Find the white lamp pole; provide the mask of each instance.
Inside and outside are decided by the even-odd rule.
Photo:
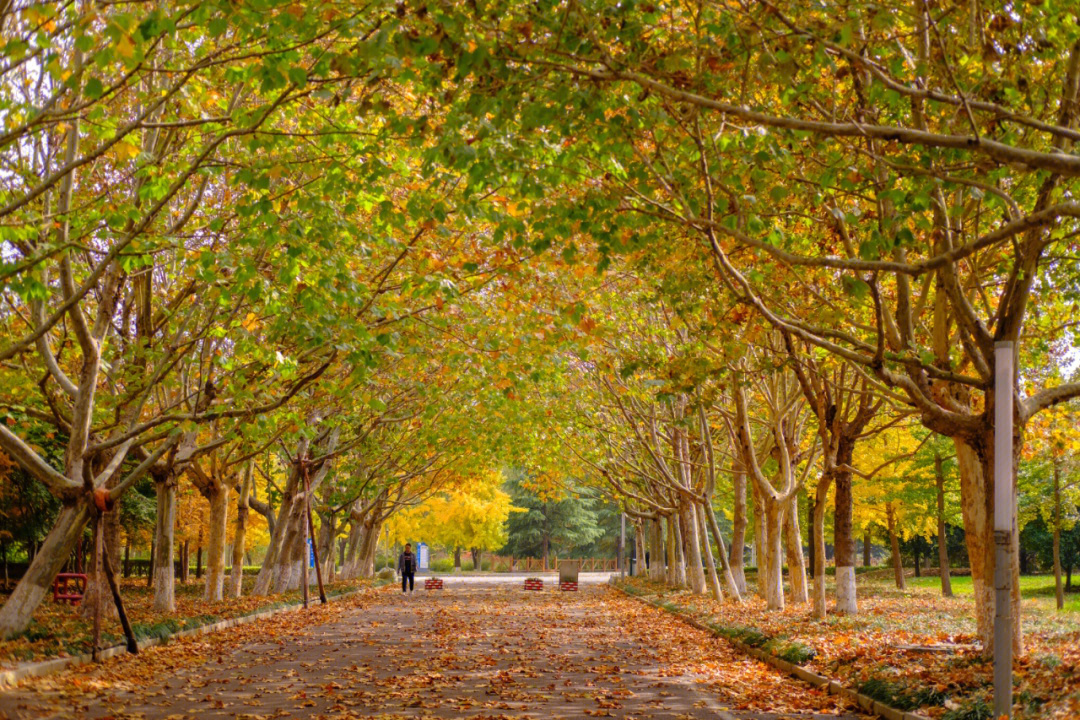
[[[998,720],[1011,717],[1012,699],[1012,667],[1013,661],[1011,604],[1013,511],[1014,500],[1013,487],[1013,418],[1014,342],[997,342],[995,348],[994,476],[995,609],[994,630],[994,717]]]

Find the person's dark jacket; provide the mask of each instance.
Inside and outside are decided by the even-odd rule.
[[[414,575],[417,568],[417,564],[416,555],[411,552],[406,553],[404,551],[399,555],[397,567],[398,572],[405,575]]]

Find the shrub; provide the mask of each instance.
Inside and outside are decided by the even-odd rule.
[[[433,572],[449,572],[453,570],[454,567],[453,558],[441,558],[430,561],[429,568]]]
[[[501,562],[496,565],[493,572],[502,573],[506,573],[511,571],[509,563]]]
[[[132,630],[137,640],[145,640],[155,638],[159,640],[163,640],[181,629],[181,624],[175,619],[170,618],[160,622],[152,624],[144,623],[136,623],[132,625]]]
[[[376,577],[381,580],[389,581],[394,579],[396,574],[395,570],[389,567],[385,567],[378,571]]]
[[[871,678],[859,686],[859,692],[885,704],[900,710],[913,710],[925,705],[942,705],[947,698],[945,694],[932,688],[925,687],[912,690],[902,684],[879,678]],[[954,720],[980,720],[977,716],[970,718],[959,716]]]
[[[785,643],[777,652],[773,653],[778,657],[794,664],[800,665],[814,658],[816,654],[815,650],[808,646],[798,642]]]

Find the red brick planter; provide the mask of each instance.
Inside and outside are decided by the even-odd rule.
[[[569,591],[578,592],[578,582],[572,581],[560,582],[560,591]]]
[[[538,578],[527,578],[524,583],[524,589],[526,590],[539,591],[543,590],[543,580]]]
[[[424,590],[443,590],[443,580],[440,578],[426,578],[424,584]]]

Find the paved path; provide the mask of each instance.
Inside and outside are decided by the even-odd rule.
[[[104,666],[35,681],[0,696],[0,718],[78,717],[163,719],[202,718],[265,720],[272,718],[467,718],[478,720],[607,717],[672,720],[805,718],[844,715],[838,701],[734,652],[727,644],[604,586],[585,586],[580,593],[527,592],[516,586],[470,583],[437,592],[418,591],[409,597],[387,588],[341,608],[284,614],[238,638],[204,639],[195,643],[178,643]]]

